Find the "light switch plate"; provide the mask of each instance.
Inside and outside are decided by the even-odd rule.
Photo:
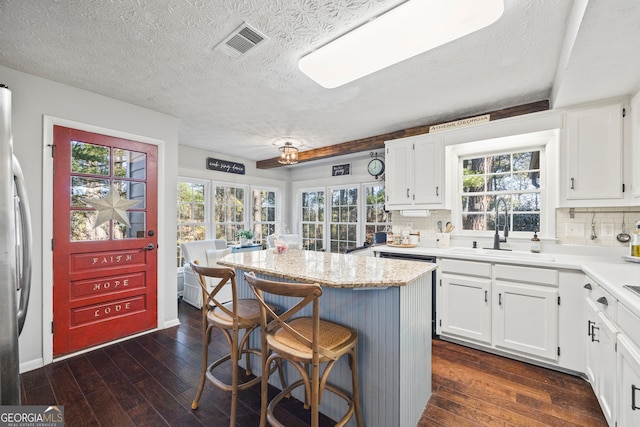
[[[569,237],[584,237],[584,224],[580,223],[569,223],[567,224],[566,225],[566,236]]]

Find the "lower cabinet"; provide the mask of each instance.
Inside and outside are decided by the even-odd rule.
[[[494,295],[493,323],[494,327],[493,341],[496,347],[508,349],[557,361],[558,341],[558,289],[530,285],[496,282],[493,289]]]
[[[471,342],[493,349],[533,358],[547,362],[558,362],[558,310],[559,294],[556,270],[549,269],[446,259],[442,259],[440,263],[441,269],[439,286],[437,294],[439,319],[437,331],[440,335]]]
[[[640,351],[626,336],[621,334],[618,340],[617,369],[618,391],[618,427],[635,426],[640,426]]]
[[[615,423],[616,397],[616,337],[618,331],[614,324],[602,313],[598,312],[596,307],[591,307],[593,317],[588,318],[587,323],[590,328],[590,332],[587,338],[587,365],[588,375],[592,376],[591,383],[599,402],[604,415],[609,425],[613,427]],[[591,301],[587,299],[587,305],[592,305]]]
[[[474,278],[443,274],[441,280],[441,289],[442,307],[439,311],[441,314],[441,333],[449,334],[474,340],[482,343],[491,344],[491,280],[486,278]]]

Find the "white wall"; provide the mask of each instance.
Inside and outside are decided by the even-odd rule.
[[[158,251],[160,271],[158,275],[159,313],[159,328],[177,324],[177,289],[174,252],[176,223],[177,153],[179,119],[89,92],[40,78],[0,66],[0,83],[8,85],[12,92],[14,151],[24,171],[31,209],[34,239],[33,246],[33,286],[25,326],[20,339],[20,352],[21,370],[34,369],[49,361],[52,355],[50,328],[43,328],[44,322],[49,320],[52,313],[51,300],[45,301],[51,295],[52,273],[50,244],[52,225],[52,196],[49,190],[52,181],[50,148],[46,147],[43,139],[47,132],[43,124],[46,115],[48,122],[58,119],[96,129],[105,129],[104,133],[123,134],[162,141],[159,147],[159,195]]]

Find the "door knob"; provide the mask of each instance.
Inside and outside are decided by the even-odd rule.
[[[149,243],[148,245],[141,249],[144,250],[153,250],[155,247],[153,243]]]

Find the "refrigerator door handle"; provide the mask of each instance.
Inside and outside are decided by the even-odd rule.
[[[18,333],[20,334],[25,323],[28,306],[31,287],[32,271],[32,232],[30,211],[25,182],[23,172],[17,159],[14,154],[12,165],[17,196],[19,200],[19,210],[22,237],[21,241],[22,251],[21,259],[22,263],[21,291],[17,315],[18,321]]]

